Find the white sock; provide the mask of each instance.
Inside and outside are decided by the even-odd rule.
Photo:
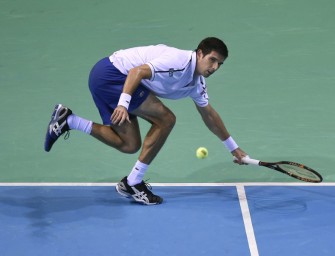
[[[78,130],[86,133],[89,134],[91,133],[92,129],[93,122],[77,116],[74,114],[70,114],[72,115],[68,116],[67,121],[68,124],[70,129]]]
[[[131,172],[128,176],[127,179],[128,185],[133,186],[137,184],[141,183],[142,180],[149,166],[149,165],[143,163],[138,160],[135,164]]]

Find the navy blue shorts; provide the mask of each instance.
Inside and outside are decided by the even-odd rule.
[[[111,123],[110,118],[112,114],[118,103],[120,95],[122,92],[126,78],[127,76],[121,73],[110,61],[108,57],[106,57],[97,62],[90,72],[89,79],[89,87],[94,101],[98,109],[104,125],[110,125]],[[127,112],[131,112],[140,106],[146,99],[150,92],[148,89],[141,84],[140,83],[136,91],[132,94],[132,98]],[[134,115],[129,114],[129,118],[134,118]]]

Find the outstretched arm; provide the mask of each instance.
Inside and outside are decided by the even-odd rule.
[[[231,137],[222,120],[220,116],[213,107],[209,104],[208,105],[204,107],[200,107],[196,105],[197,109],[201,116],[204,122],[210,131],[213,133],[223,142],[229,140]],[[238,147],[236,149],[230,150],[233,156],[234,156],[238,159],[236,163],[242,164],[242,158],[246,156],[247,154],[242,150]]]

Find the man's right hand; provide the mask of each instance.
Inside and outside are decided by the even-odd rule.
[[[127,109],[123,106],[119,105],[120,106],[117,106],[112,114],[110,119],[112,123],[112,124],[121,126],[125,121],[131,123]]]

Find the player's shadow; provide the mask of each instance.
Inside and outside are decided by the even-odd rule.
[[[23,219],[22,222],[29,222],[35,236],[44,236],[48,233],[48,229],[55,225],[85,220],[91,218],[97,218],[109,220],[113,220],[123,218],[128,214],[124,209],[128,204],[116,194],[114,187],[85,188],[85,187],[80,188],[66,187],[62,188],[40,187],[22,187],[20,188],[12,187],[1,191],[0,201],[1,209],[0,214],[12,218]]]

